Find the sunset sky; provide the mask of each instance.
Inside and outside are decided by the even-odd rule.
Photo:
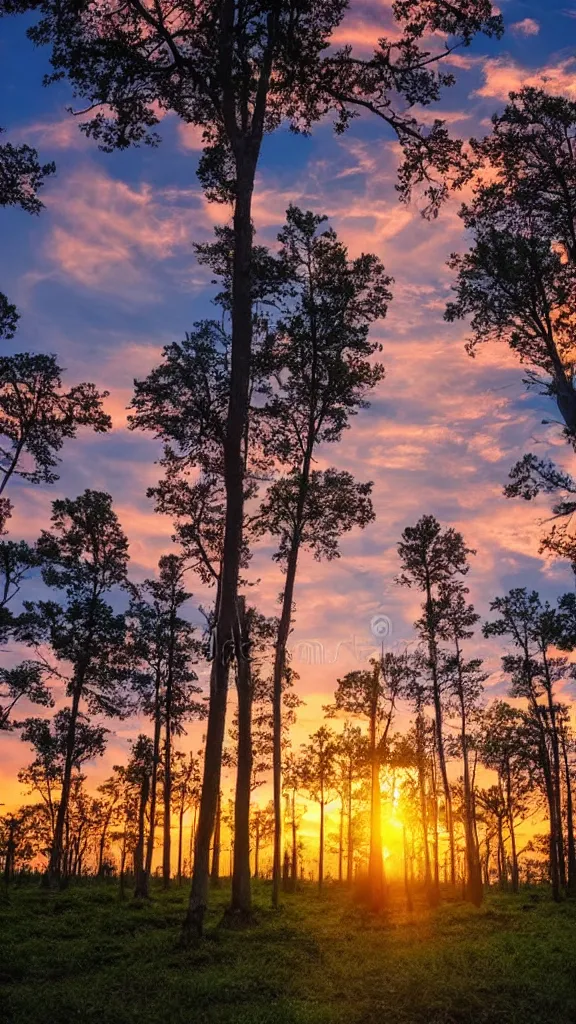
[[[314,728],[338,678],[368,655],[372,641],[369,623],[377,614],[388,616],[393,628],[388,643],[402,647],[410,638],[419,597],[395,586],[396,544],[404,527],[428,512],[460,530],[476,553],[469,579],[472,598],[484,616],[491,598],[515,586],[532,586],[551,599],[574,584],[568,566],[549,562],[538,554],[539,522],[547,506],[506,501],[501,493],[510,467],[528,449],[567,462],[558,425],[541,425],[555,410],[544,399],[525,393],[521,369],[506,348],[482,349],[473,361],[465,354],[466,325],[445,325],[442,314],[452,286],[447,255],[466,246],[454,199],[431,224],[422,219],[417,207],[400,206],[394,191],[397,148],[378,122],[362,118],[337,140],[329,123],[320,124],[309,139],[280,131],[266,140],[256,188],[255,220],[259,241],[274,245],[289,202],[327,215],[353,255],[376,252],[395,281],[389,316],[375,327],[387,373],[368,410],[360,414],[338,447],[322,453],[321,464],[350,470],[360,480],[374,480],[375,524],[345,540],[340,561],[319,564],[304,555],[296,590],[297,615],[291,643],[305,706],[299,715],[298,741]],[[48,57],[25,40],[23,19],[0,22],[0,89],[8,102],[0,117],[10,140],[36,145],[43,160],[56,160],[57,173],[44,190],[46,209],[38,219],[11,209],[0,211],[3,244],[0,253],[0,286],[23,312],[19,332],[5,350],[56,353],[70,383],[86,379],[111,392],[107,405],[115,424],[111,435],[85,435],[65,448],[60,480],[51,488],[12,484],[11,537],[33,540],[47,523],[53,498],[77,495],[87,487],[109,491],[130,541],[132,578],[139,580],[152,573],[160,555],[170,549],[171,522],[154,514],[145,492],[158,478],[158,447],[150,437],[127,431],[126,414],[134,376],[142,377],[158,362],[164,345],[181,337],[211,310],[210,274],[196,265],[191,243],[210,238],[213,225],[227,220],[227,208],[207,205],[197,179],[198,135],[170,116],[161,123],[161,146],[108,155],[80,133],[77,120],[65,112],[72,99],[65,85],[41,88]],[[500,42],[481,40],[450,60],[459,82],[426,117],[443,116],[462,137],[482,134],[511,89],[545,80],[548,88],[576,98],[576,7],[542,1],[502,3],[507,32]],[[351,10],[336,39],[367,51],[390,23],[389,3],[351,1]],[[265,613],[273,613],[283,580],[264,542],[254,554],[252,598]],[[16,734],[2,736],[0,799],[17,799],[16,771],[28,758]],[[139,729],[133,722],[116,724],[105,760],[91,774],[99,779],[126,756],[127,739]],[[491,692],[503,692],[497,647],[480,639],[477,646],[488,660]],[[323,644],[325,664],[306,664],[306,641]],[[199,603],[210,598],[197,584],[192,585]]]

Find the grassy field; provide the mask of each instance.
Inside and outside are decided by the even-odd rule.
[[[86,882],[53,896],[29,884],[11,891],[9,901],[0,904],[0,1024],[133,1024],[421,1024],[576,1024],[576,904],[554,905],[548,898],[534,903],[526,894],[515,897],[492,893],[479,911],[459,903],[446,904],[430,914],[422,908],[408,915],[400,898],[388,913],[376,918],[355,905],[345,893],[330,889],[320,898],[313,889],[285,898],[283,909],[274,915],[268,908],[269,891],[264,883],[256,890],[259,923],[248,931],[230,931],[217,926],[227,897],[226,888],[216,894],[204,943],[188,952],[177,947],[187,889],[155,893],[145,906],[128,897],[121,903],[115,885]]]

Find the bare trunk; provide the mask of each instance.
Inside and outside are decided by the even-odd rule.
[[[156,815],[158,780],[158,768],[160,757],[161,723],[160,704],[160,671],[156,673],[155,688],[155,704],[152,771],[151,782],[151,795],[149,829],[145,868],[147,875],[151,875],[156,822]]]
[[[144,858],[145,830],[145,818],[146,808],[149,796],[150,784],[150,778],[146,775],[142,781],[139,801],[138,822],[138,837],[134,855],[135,885],[134,896],[144,898],[148,897],[148,877],[145,869]]]
[[[81,687],[77,681],[74,690],[69,725],[66,743],[66,752],[61,795],[57,813],[53,840],[48,867],[48,879],[51,884],[60,878],[62,871],[64,851],[64,834],[68,811],[76,737],[76,729],[78,717],[81,692]]]
[[[211,884],[214,888],[218,888],[220,884],[220,863],[221,841],[221,791],[218,796],[214,832],[212,855],[212,863],[210,873],[210,878]]]
[[[232,880],[231,911],[234,915],[247,917],[251,915],[252,906],[250,876],[250,808],[252,765],[253,761],[252,748],[252,683],[250,661],[241,654],[237,664],[238,721],[237,766],[234,818],[234,847]],[[238,597],[238,616],[240,629],[243,637],[247,637],[247,627],[245,603],[244,598]]]

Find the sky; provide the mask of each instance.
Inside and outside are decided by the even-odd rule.
[[[374,483],[375,523],[343,540],[340,560],[321,564],[304,555],[298,576],[292,650],[304,704],[299,717],[298,740],[314,729],[340,675],[364,662],[375,647],[374,622],[384,623],[387,645],[401,647],[410,641],[419,597],[393,584],[399,566],[395,548],[403,529],[428,512],[461,531],[475,554],[469,578],[471,598],[484,617],[493,598],[514,586],[531,586],[552,599],[574,585],[569,569],[538,554],[545,503],[508,502],[501,493],[511,466],[527,449],[566,460],[558,424],[541,424],[555,413],[545,399],[526,394],[517,362],[505,347],[483,348],[473,360],[465,353],[466,325],[442,321],[452,282],[446,260],[452,251],[465,251],[466,240],[458,215],[459,198],[452,199],[433,223],[423,219],[417,205],[401,206],[394,189],[397,152],[393,141],[374,120],[360,118],[338,139],[326,121],[305,139],[281,130],[266,139],[256,185],[254,216],[259,241],[273,246],[289,202],[326,215],[353,255],[376,252],[395,281],[389,313],[372,331],[383,347],[386,378],[338,445],[320,453],[320,466],[336,465]],[[70,384],[86,379],[111,392],[106,404],[115,426],[109,435],[84,434],[66,446],[59,481],[50,488],[15,483],[10,494],[16,508],[9,533],[33,541],[48,523],[51,500],[78,495],[87,487],[109,491],[130,542],[132,579],[151,576],[160,556],[171,549],[171,522],[155,514],[145,490],[159,478],[157,444],[150,436],[128,431],[126,416],[134,377],[142,377],[159,361],[163,346],[184,336],[212,307],[209,273],[195,263],[193,243],[209,239],[215,224],[226,222],[229,210],[206,203],[195,173],[199,153],[197,133],[169,116],[161,122],[161,146],[105,155],[79,132],[78,120],[65,110],[73,102],[65,82],[43,89],[48,54],[26,41],[24,18],[0,21],[0,120],[10,140],[37,146],[42,160],[55,160],[57,172],[44,189],[45,209],[37,219],[15,210],[1,210],[0,283],[23,313],[17,336],[4,350],[56,353]],[[548,89],[576,97],[576,7],[542,1],[525,2],[502,2],[506,33],[501,41],[480,40],[451,60],[458,82],[426,116],[444,116],[458,136],[482,135],[512,89],[545,81]],[[367,52],[389,23],[388,3],[355,1],[335,40]],[[251,598],[265,614],[275,613],[283,579],[271,557],[273,545],[264,541],[253,557]],[[16,733],[2,736],[0,754],[0,800],[9,803],[20,796],[14,775],[29,758]],[[108,723],[113,731],[105,758],[90,770],[98,782],[126,755],[128,741],[142,723]],[[504,692],[497,647],[479,638],[476,648],[488,659],[488,693]],[[197,605],[210,599],[198,582],[190,612],[200,622]]]

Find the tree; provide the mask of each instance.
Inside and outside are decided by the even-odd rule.
[[[121,661],[125,638],[124,615],[116,614],[105,599],[112,589],[126,585],[128,543],[112,507],[111,497],[103,492],[87,490],[75,500],[66,499],[53,502],[52,531],[43,531],[37,544],[44,584],[65,594],[65,604],[49,600],[25,603],[17,634],[20,638],[35,645],[48,643],[60,665],[71,665],[71,673],[65,679],[65,691],[70,700],[62,788],[48,873],[50,881],[56,880],[62,872],[63,833],[69,798],[78,724],[83,705],[91,712],[108,716],[121,715],[128,709],[124,684],[126,673]]]
[[[135,898],[148,898],[148,877],[145,867],[145,825],[149,799],[153,759],[153,745],[151,739],[144,734],[139,734],[135,741],[131,742],[131,754],[126,767],[117,769],[123,776],[128,787],[132,788],[137,808],[137,834],[134,852]]]
[[[346,852],[346,881],[348,886],[352,885],[353,875],[354,847],[353,812],[355,787],[365,777],[367,768],[371,768],[370,753],[368,744],[359,727],[345,721],[343,730],[337,740],[336,763],[337,784],[341,803],[339,843],[339,880],[342,881],[343,837],[343,824],[345,818],[347,823]]]
[[[470,720],[478,709],[478,702],[487,676],[482,670],[482,659],[465,659],[461,643],[473,637],[473,629],[480,617],[475,611],[474,606],[467,601],[468,590],[459,583],[442,587],[441,600],[445,606],[441,633],[453,648],[445,658],[442,671],[446,678],[448,692],[455,700],[460,721],[460,747],[463,763],[463,813],[467,869],[466,882],[466,897],[478,907],[482,901],[482,875],[474,824],[474,789],[470,766]]]
[[[204,716],[205,706],[196,699],[201,690],[197,683],[197,675],[193,668],[198,652],[195,627],[181,616],[183,606],[192,596],[183,585],[187,565],[184,557],[173,554],[160,557],[158,578],[146,580],[130,604],[131,645],[135,655],[145,667],[145,672],[137,671],[134,681],[142,708],[154,721],[153,762],[151,790],[150,827],[145,869],[150,873],[154,840],[158,767],[160,760],[160,739],[163,730],[163,885],[168,888],[171,872],[172,736],[182,734],[186,720]]]
[[[527,369],[524,381],[528,388],[553,399],[563,422],[565,438],[573,448],[576,441],[576,397],[572,354],[574,343],[572,310],[576,293],[576,173],[574,167],[574,144],[576,137],[576,103],[565,97],[549,95],[543,90],[530,87],[511,94],[508,106],[492,118],[492,133],[473,145],[480,164],[489,171],[475,188],[472,201],[462,207],[461,216],[474,241],[468,253],[451,257],[450,264],[456,275],[456,299],[447,306],[446,319],[451,320],[471,315],[472,334],[467,349],[473,355],[480,344],[493,341],[505,341]],[[574,485],[570,476],[530,452],[512,468],[505,494],[530,500],[541,491],[561,493],[554,512],[559,522],[543,542],[544,547],[575,560],[576,554],[567,527],[574,505]]]
[[[369,871],[370,897],[375,908],[381,906],[384,898],[384,876],[381,825],[381,800],[380,771],[387,758],[390,732],[397,706],[408,677],[408,660],[406,656],[387,652],[378,659],[372,660],[372,670],[355,670],[337,681],[334,704],[326,709],[331,714],[341,711],[350,716],[367,718],[369,731],[368,756],[371,770],[370,797],[370,848]]]
[[[230,400],[226,417],[223,476],[226,491],[223,554],[215,639],[217,653],[212,691],[218,712],[208,724],[206,768],[190,909],[185,927],[186,937],[201,933],[207,898],[209,840],[216,809],[228,674],[227,648],[233,643],[244,512],[244,467],[241,448],[248,416],[252,328],[252,197],[263,136],[287,121],[294,130],[304,130],[333,110],[337,116],[337,130],[343,131],[357,113],[368,110],[381,118],[397,137],[405,155],[399,187],[406,196],[413,182],[424,183],[430,208],[435,211],[448,190],[447,181],[459,181],[468,174],[460,143],[451,139],[439,119],[427,130],[410,111],[416,103],[427,104],[439,98],[442,88],[453,84],[453,77],[435,68],[456,46],[467,45],[477,31],[499,36],[503,26],[487,0],[470,0],[459,6],[439,0],[409,0],[394,7],[400,40],[382,40],[372,59],[353,58],[350,46],[335,51],[327,44],[347,9],[347,0],[284,0],[246,5],[235,0],[182,0],[176,8],[161,1],[153,10],[134,0],[101,11],[93,0],[84,0],[79,9],[76,0],[41,0],[39,21],[27,31],[36,43],[51,44],[52,80],[68,77],[76,94],[86,99],[95,116],[82,127],[107,150],[155,140],[150,130],[159,122],[159,114],[171,111],[203,131],[204,151],[198,171],[209,198],[232,203],[234,235],[231,308],[232,332]],[[420,42],[435,31],[450,37],[446,48],[432,55]],[[0,9],[8,13],[30,8],[30,0],[3,0]]]
[[[335,776],[334,771],[334,761],[336,753],[336,734],[325,726],[321,726],[309,739],[309,744],[302,744],[302,755],[303,781],[310,797],[319,804],[320,814],[319,852],[318,869],[318,888],[322,891],[324,876],[324,846],[325,824],[325,807],[334,797]]]
[[[332,230],[319,230],[326,219],[290,206],[286,226],[280,235],[280,260],[285,262],[292,289],[292,307],[278,323],[270,342],[268,398],[262,417],[265,454],[282,465],[286,472],[270,486],[255,525],[257,533],[274,535],[280,542],[275,556],[285,574],[274,666],[274,753],[273,778],[276,821],[273,878],[273,905],[279,902],[282,810],[281,803],[281,704],[287,642],[291,626],[298,560],[301,550],[309,548],[317,559],[338,557],[339,536],[357,526],[363,527],[375,518],[370,500],[371,484],[357,484],[350,474],[332,469],[323,471],[312,469],[318,445],[338,442],[356,411],[368,405],[367,396],[383,376],[383,367],[369,358],[381,347],[368,339],[369,325],[386,314],[390,281],[377,257],[364,255],[350,262],[346,249]]]
[[[54,707],[54,701],[52,695],[45,682],[46,667],[39,662],[27,660],[12,669],[0,668],[0,698],[3,702],[0,706],[0,731],[9,729],[13,727],[10,722],[10,716],[17,702],[24,698],[33,703],[48,707]]]
[[[201,776],[199,759],[192,753],[189,754],[187,760],[181,752],[175,752],[176,770],[173,774],[173,794],[175,801],[175,806],[178,816],[178,846],[177,873],[178,885],[181,885],[182,879],[183,849],[183,831],[184,815],[189,808],[197,803],[199,797]]]
[[[54,355],[24,354],[0,358],[0,496],[4,491],[14,474],[31,483],[53,483],[59,479],[56,470],[59,463],[59,453],[65,440],[76,436],[79,427],[88,426],[100,433],[111,429],[111,418],[103,411],[102,404],[109,392],[99,392],[93,384],[82,383],[65,390],[62,385],[62,371]]]
[[[469,570],[468,555],[475,553],[466,547],[462,535],[451,527],[443,531],[434,516],[425,515],[412,527],[406,527],[398,547],[402,570],[398,578],[400,585],[417,588],[423,593],[422,617],[414,624],[427,652],[427,667],[430,677],[436,724],[436,740],[446,808],[446,818],[450,848],[450,875],[453,886],[456,879],[455,849],[451,791],[448,777],[443,725],[441,656],[439,646],[442,636],[441,630],[445,615],[445,605],[443,599],[445,588],[462,579]]]
[[[47,854],[49,858],[55,843],[58,829],[60,829],[60,865],[62,874],[66,874],[69,861],[67,845],[65,840],[69,797],[75,783],[82,778],[80,772],[83,765],[104,753],[107,730],[101,726],[91,725],[86,716],[79,712],[76,720],[72,748],[70,742],[71,718],[70,708],[57,711],[52,720],[32,716],[21,723],[22,730],[21,739],[32,746],[36,756],[29,766],[20,772],[18,778],[31,791],[39,794],[46,812],[47,836]],[[67,795],[63,793],[67,783]]]
[[[558,714],[559,710],[554,691],[554,684],[572,674],[567,659],[554,656],[554,649],[572,646],[571,634],[566,628],[566,620],[561,611],[542,601],[536,591],[529,592],[524,588],[515,588],[504,597],[495,599],[489,606],[499,617],[483,626],[484,636],[505,636],[511,641],[513,651],[502,658],[503,669],[511,676],[511,696],[524,698],[528,703],[530,719],[525,723],[533,728],[537,763],[542,773],[549,813],[550,829],[550,870],[554,898],[558,901],[562,889],[566,884],[565,856],[562,823],[562,773]]]
[[[17,146],[11,143],[0,143],[0,207],[15,206],[30,214],[38,214],[43,207],[39,194],[47,178],[56,170],[54,163],[40,164],[36,150],[25,144]],[[15,333],[19,317],[16,307],[10,303],[6,295],[0,291],[0,338],[11,339]],[[0,135],[5,130],[0,127]]]
[[[518,854],[516,838],[516,818],[525,816],[525,801],[532,783],[529,765],[527,738],[523,714],[503,701],[496,701],[485,712],[482,723],[482,737],[480,751],[483,764],[497,771],[499,779],[499,785],[503,798],[510,840],[512,892],[518,892],[519,880]]]
[[[258,878],[260,874],[260,855],[262,850],[273,839],[274,831],[274,810],[272,800],[266,806],[262,807],[256,805],[252,811],[251,822],[251,834],[254,841],[254,878]]]

